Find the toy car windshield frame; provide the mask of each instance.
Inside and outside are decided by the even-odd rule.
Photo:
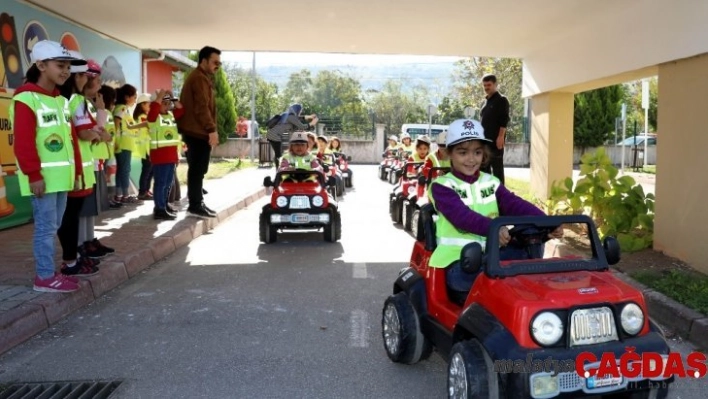
[[[485,252],[486,263],[484,269],[486,274],[490,277],[510,277],[519,275],[581,271],[603,271],[609,268],[605,252],[592,219],[585,215],[564,215],[562,216],[531,216],[517,217],[503,216],[492,219],[487,237]],[[556,259],[550,258],[542,262],[531,260],[527,262],[522,260],[516,261],[507,267],[502,267],[500,263],[500,252],[499,231],[502,226],[515,225],[533,225],[537,227],[556,227],[563,224],[584,224],[588,226],[588,231],[592,252],[592,259]]]
[[[293,170],[284,170],[276,172],[275,180],[273,183],[273,187],[278,187],[283,181],[283,175],[288,175],[288,177],[292,176],[301,182],[305,183],[304,179],[312,175],[317,175],[317,180],[322,186],[326,186],[325,178],[323,173],[316,170],[295,169]]]

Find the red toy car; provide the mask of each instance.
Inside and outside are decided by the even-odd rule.
[[[353,174],[352,170],[348,166],[352,159],[351,156],[347,156],[345,153],[335,152],[334,154],[339,169],[343,176],[344,184],[346,188],[351,188],[353,184],[352,185],[353,179]]]
[[[420,217],[421,208],[425,205],[429,203],[428,191],[431,183],[434,178],[442,175],[450,171],[450,167],[432,167],[427,170],[427,176],[419,175],[415,193],[410,193],[403,201],[401,213],[401,220],[404,230],[411,232],[414,238],[418,239],[418,235],[423,232],[418,228]]]
[[[327,188],[335,185],[335,180],[330,176],[325,183],[325,176],[320,172],[312,170],[298,170],[291,171],[278,171],[274,183],[270,176],[266,177],[263,184],[266,187],[273,187],[270,203],[265,205],[262,209],[259,220],[260,240],[266,244],[276,242],[278,230],[322,229],[325,241],[336,242],[341,238],[341,219],[337,203],[328,195]]]
[[[396,224],[403,223],[405,230],[406,224],[410,224],[410,220],[404,220],[404,205],[408,198],[418,195],[418,169],[425,163],[421,162],[405,162],[402,168],[397,171],[390,172],[395,173],[400,176],[400,184],[394,187],[389,196],[389,210],[392,221]],[[410,226],[406,229],[410,231]]]
[[[388,150],[383,153],[384,159],[380,163],[378,173],[380,179],[384,181],[389,180],[389,173],[391,169],[397,161],[398,154],[398,150]]]
[[[610,237],[601,242],[591,219],[585,216],[501,217],[492,220],[484,254],[479,243],[469,243],[461,249],[460,264],[462,272],[474,274],[474,281],[468,293],[459,298],[459,291],[451,291],[446,281],[446,269],[429,267],[428,262],[436,245],[434,209],[429,203],[422,208],[421,221],[424,238],[415,242],[410,265],[401,271],[393,287],[393,293],[385,302],[382,314],[382,333],[385,349],[391,361],[412,364],[429,357],[434,347],[448,363],[448,396],[467,398],[547,398],[610,395],[602,397],[665,398],[674,377],[660,377],[650,380],[639,377],[582,376],[575,371],[575,360],[581,352],[590,352],[600,359],[603,353],[611,353],[619,360],[629,346],[639,355],[650,352],[666,357],[670,351],[661,329],[650,320],[642,293],[615,277],[608,267],[620,260],[619,242]],[[559,256],[543,259],[545,239],[558,225],[586,225],[591,244],[587,257]],[[516,226],[510,231],[514,244],[528,251],[530,260],[500,261],[499,229],[508,225]],[[564,366],[549,371],[523,368],[503,371],[502,364],[526,364],[529,358],[540,360],[552,359]],[[600,362],[583,365],[585,370],[597,370]]]
[[[330,190],[330,192],[335,199],[338,199],[345,194],[345,185],[343,175],[339,169],[337,165],[337,160],[334,154],[331,153],[318,156],[327,176],[332,176],[335,180],[335,185]]]

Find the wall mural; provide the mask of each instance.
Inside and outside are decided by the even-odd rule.
[[[28,197],[21,197],[17,183],[15,159],[12,147],[13,143],[13,133],[8,111],[11,102],[13,89],[23,85],[25,72],[30,67],[31,51],[34,44],[42,40],[53,40],[61,43],[68,49],[80,52],[84,57],[94,59],[102,65],[102,82],[115,88],[127,83],[139,88],[141,81],[141,55],[140,51],[86,29],[78,27],[37,9],[15,1],[3,1],[0,5],[0,161],[2,168],[0,175],[0,230],[29,222],[32,210]]]

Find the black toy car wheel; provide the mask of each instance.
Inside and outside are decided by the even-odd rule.
[[[390,213],[391,219],[393,223],[397,224],[401,223],[403,202],[400,196],[396,195],[390,199]]]
[[[336,210],[333,214],[331,222],[327,225],[324,226],[323,231],[324,240],[328,242],[335,242],[341,239],[341,216]]]
[[[345,185],[342,177],[338,175],[337,174],[336,181],[337,195],[341,197],[344,194],[345,190]]]
[[[388,179],[390,184],[395,185],[396,183],[396,171],[395,169],[391,169],[389,172],[389,174]]]
[[[412,213],[411,220],[411,232],[414,238],[418,241],[424,241],[425,239],[423,232],[424,232],[422,226],[420,226],[421,222],[420,217],[420,209],[415,205]]]
[[[351,171],[347,171],[347,176],[345,179],[345,187],[350,188],[352,187],[352,175]]]
[[[261,241],[267,244],[277,242],[277,229],[271,224],[269,219],[269,215],[265,213],[261,213],[259,221],[259,231],[260,241]]]
[[[379,176],[380,180],[386,180],[386,172],[384,168],[383,167],[379,167]]]
[[[494,372],[492,361],[482,346],[476,339],[462,341],[457,343],[452,347],[448,369],[448,398],[463,398],[476,399],[488,398],[499,399],[499,392],[497,376]]]
[[[404,200],[402,205],[401,218],[404,231],[411,231],[412,223],[412,214],[414,206],[407,200]]]
[[[402,292],[388,297],[384,304],[382,315],[382,335],[385,349],[389,358],[394,362],[408,364],[414,364],[429,357],[432,352],[432,346],[430,342],[422,333],[420,328],[418,315],[408,297],[405,293]]]

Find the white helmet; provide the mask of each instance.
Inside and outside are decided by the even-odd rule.
[[[439,133],[436,139],[436,143],[440,146],[444,146],[446,145],[447,131],[442,131],[444,132]]]
[[[488,142],[492,141],[485,138],[482,126],[480,122],[472,119],[457,119],[449,125],[446,140],[447,147],[467,141],[474,140],[479,140]]]
[[[402,141],[407,138],[410,139],[411,137],[409,133],[405,132],[401,134],[401,141]]]
[[[418,136],[416,140],[416,144],[418,142],[423,142],[428,144],[429,146],[431,143],[431,142],[430,138],[426,135],[420,135],[422,136]]]
[[[398,137],[396,135],[392,135],[387,139],[392,140],[396,142],[398,142]]]

